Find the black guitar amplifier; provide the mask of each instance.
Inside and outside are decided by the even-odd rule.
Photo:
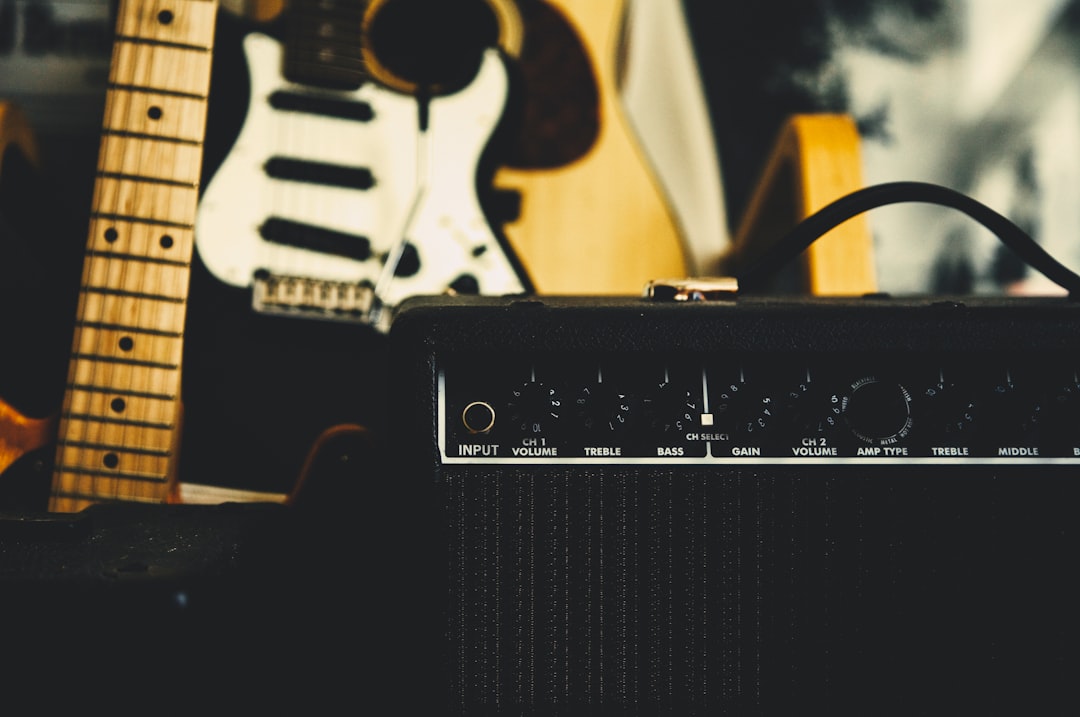
[[[862,189],[810,216],[732,282],[654,282],[643,297],[417,297],[402,305],[390,332],[394,496],[384,510],[407,566],[394,582],[418,668],[413,696],[434,699],[430,714],[501,715],[912,714],[968,713],[1071,701],[1075,659],[1080,451],[1080,277],[1059,264],[1009,221],[963,195],[933,185],[899,183]],[[896,201],[929,201],[955,207],[981,222],[1067,292],[1069,297],[800,297],[761,294],[770,273],[831,227],[864,210]]]
[[[1064,298],[739,298],[670,303],[646,298],[416,298],[403,307],[391,331],[392,394],[397,397],[395,458],[408,467],[395,475],[413,543],[421,650],[432,662],[418,677],[446,714],[786,714],[793,708],[868,713],[961,711],[1014,698],[1025,704],[1065,693],[1074,661],[1080,467],[1080,304]]]

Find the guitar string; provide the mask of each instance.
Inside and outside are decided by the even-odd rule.
[[[157,190],[167,195],[170,190],[150,184],[144,181],[136,180],[134,187],[131,213],[141,217],[143,213],[157,212],[162,198]],[[129,430],[129,425],[126,421],[119,424],[121,460],[117,465],[118,473],[125,463],[139,464],[144,458],[136,459],[130,449],[135,446],[135,439],[144,437],[149,429]],[[148,284],[148,268],[141,263],[119,258],[121,277],[126,276],[129,270],[134,274],[135,283],[134,290],[140,296],[156,292]],[[139,85],[154,86],[151,78],[156,77],[162,55],[159,46],[149,45],[149,60],[146,64],[145,80],[140,79]],[[123,144],[133,161],[134,173],[140,179],[153,173],[152,168],[143,166],[145,159],[137,154],[136,143],[125,140]],[[128,127],[138,127],[142,129],[141,134],[151,134],[157,137],[157,132],[148,126],[149,116],[145,113],[136,116],[133,108],[129,107]],[[154,37],[157,28],[139,12],[139,23],[135,30],[138,37]],[[160,301],[153,301],[149,304],[152,328],[163,329]],[[134,366],[127,370],[129,388],[135,388],[134,384],[138,371]],[[121,498],[121,483],[119,478],[112,483],[114,500]],[[140,336],[135,339],[140,348],[143,343],[157,341],[155,337]],[[141,248],[140,255],[150,257],[152,243],[148,242]],[[130,472],[139,474],[143,472],[138,465],[129,465]],[[145,305],[145,299],[135,298],[132,303]],[[166,105],[162,118],[169,118],[169,109]],[[181,68],[169,68],[180,74]],[[137,490],[132,486],[127,492],[133,493]],[[135,247],[129,245],[128,249],[131,254]],[[145,369],[148,378],[152,369]],[[140,404],[151,399],[139,399]],[[139,316],[140,312],[135,311],[133,316]],[[142,326],[137,319],[134,324]],[[166,71],[162,76],[171,76]]]
[[[131,211],[123,213],[121,204],[120,182],[114,195],[115,206],[110,208],[110,214],[117,215],[137,214],[136,208],[144,206],[141,196],[146,188],[144,183],[136,179],[132,188]],[[135,153],[135,142],[126,138],[119,141],[122,153],[120,171],[126,175],[126,167],[131,166],[136,177],[141,177],[144,172]],[[102,433],[111,437],[112,441],[101,441],[107,448],[114,444],[121,448],[128,446],[133,437],[128,435],[126,424],[122,423],[110,427],[108,423],[102,426]],[[125,115],[120,126],[126,129],[134,129],[145,123],[146,118],[138,118],[135,113],[134,102],[127,102],[125,109]],[[115,500],[120,497],[119,479],[109,479],[110,482],[94,491],[94,495],[102,495],[106,487],[111,488],[110,497]],[[131,261],[121,259],[117,265],[118,281],[117,288],[123,288],[128,270],[132,265]],[[120,249],[126,254],[135,254],[132,243],[133,225],[129,225],[124,234],[125,246]],[[112,379],[107,388],[118,388],[118,376],[120,364],[112,364],[108,370]],[[145,68],[148,77],[154,76],[157,53],[152,51]],[[144,37],[143,14],[137,11],[137,24],[134,30],[135,37]],[[141,274],[135,277],[137,285],[133,287],[140,294],[144,289],[145,276]],[[122,472],[128,461],[121,458],[115,467],[118,473]],[[115,351],[116,347],[99,345],[96,352]],[[108,256],[103,259],[107,269],[115,262],[112,256]],[[101,345],[105,342],[104,334],[100,331],[98,335]],[[141,82],[131,81],[131,85],[141,85]],[[121,449],[119,456],[125,456]],[[153,202],[148,202],[144,204],[148,206]],[[117,301],[117,307],[123,302]],[[118,325],[125,321],[116,321]],[[156,315],[153,322],[157,323]],[[110,272],[104,275],[109,276]]]
[[[285,273],[303,276],[308,273],[307,259],[302,252],[292,252],[286,247],[259,238],[257,246],[261,248],[262,261],[257,263],[256,268],[273,269],[275,274],[283,268]],[[269,204],[263,206],[259,215],[263,218],[278,216],[286,218],[298,216],[291,200],[297,195],[306,192],[304,187],[288,188],[288,182],[269,178],[271,192],[263,200],[269,199]],[[288,157],[304,157],[302,141],[306,133],[297,130],[294,112],[283,112],[275,125],[276,135],[274,143],[268,148],[272,153],[276,147]],[[286,60],[284,44],[272,45],[280,54],[278,59],[280,64],[277,70],[283,79]],[[253,83],[258,68],[250,67]],[[289,35],[300,31],[293,26]]]
[[[286,181],[272,181],[271,206],[263,208],[262,217],[280,213],[283,217],[297,217],[299,221],[306,222],[308,217],[328,229],[373,237],[375,232],[363,229],[373,229],[367,198],[353,195],[347,188],[293,185]],[[341,135],[334,131],[311,131],[310,120],[301,113],[284,112],[277,120],[277,146],[284,148],[291,157],[304,158],[308,157],[323,161],[342,158],[347,162],[355,158],[336,143]],[[297,43],[307,52],[318,53],[329,42],[341,43],[342,18],[353,18],[356,10],[336,4],[313,11],[302,3],[299,12],[308,11],[306,21],[293,23],[285,42]],[[260,241],[261,253],[267,260],[267,266],[282,269],[288,274],[312,279],[341,277],[327,267],[332,265],[353,262],[349,258]],[[369,277],[372,271],[362,264],[351,276],[358,281]],[[334,66],[341,56],[317,57],[311,63]],[[285,46],[279,43],[278,48],[282,53],[280,72],[284,80]],[[346,132],[352,133],[356,126],[348,120],[341,120]],[[355,100],[355,92],[340,90],[333,93],[340,96],[352,95]],[[349,200],[342,200],[339,195],[349,192]],[[321,17],[330,18],[327,23],[317,23]],[[356,43],[361,42],[357,32]]]
[[[254,268],[271,270],[274,274],[284,268],[286,273],[301,276],[306,273],[303,256],[289,258],[290,251],[258,235],[255,240],[258,251]],[[288,182],[267,177],[265,165],[258,168],[260,181],[269,183],[270,191],[260,195],[263,202],[258,217],[263,219],[279,216],[285,218],[296,216],[291,200],[295,193],[286,186]],[[266,149],[271,157],[280,152],[289,157],[303,156],[294,123],[294,113],[286,111],[281,113],[274,127],[275,135],[273,142]],[[276,70],[283,80],[286,57],[286,47],[282,42],[270,46],[280,53],[277,59],[280,65]],[[251,83],[255,82],[257,77],[261,78],[263,70],[254,66],[254,58],[249,56],[247,60]],[[288,39],[299,32],[297,23],[290,23],[286,31]],[[252,92],[252,98],[261,102],[263,111],[269,102],[269,97],[256,97]],[[245,227],[245,231],[258,233],[255,227]],[[256,152],[262,151],[262,147],[257,147]],[[304,192],[302,186],[296,192]]]
[[[385,320],[381,313],[394,308],[388,304],[384,304],[383,297],[387,296],[390,284],[394,279],[408,240],[407,231],[414,221],[424,203],[429,188],[431,165],[432,139],[429,129],[420,127],[416,135],[416,165],[413,198],[399,230],[395,234],[395,242],[391,247],[384,266],[374,287],[371,312],[371,322],[376,325]]]
[[[143,195],[150,190],[150,186],[139,179],[148,173],[139,160],[135,142],[126,138],[121,141],[121,148],[123,153],[121,171],[126,173],[125,167],[132,166],[132,173],[137,177],[132,188],[131,211],[122,212],[120,192],[115,193],[117,205],[111,213],[118,215],[123,214],[141,215],[140,207],[154,207],[154,197],[150,196],[148,201],[143,201]],[[129,269],[135,274],[134,291],[142,295],[147,289],[145,272],[142,268],[136,269],[130,259],[117,259],[118,288],[123,288]],[[119,448],[120,461],[115,466],[119,475],[127,465],[129,453],[125,453],[123,449],[129,447],[135,436],[129,435],[127,424],[123,422],[112,426],[112,437]],[[145,134],[147,117],[135,115],[134,103],[128,103],[122,127],[142,129],[141,134]],[[151,48],[145,70],[147,79],[155,76],[158,52]],[[143,16],[139,11],[135,35],[140,37],[153,35],[153,28],[144,27]],[[115,500],[121,498],[120,479],[115,477],[106,485],[111,488],[111,497]],[[133,227],[129,226],[125,238],[127,246],[123,247],[125,254],[135,254],[132,244]],[[111,368],[113,381],[109,388],[119,388],[118,376],[120,364],[114,364]],[[160,319],[156,312],[156,303],[150,306],[155,310],[152,314],[152,325],[158,326]],[[128,383],[133,383],[135,370],[129,367]],[[149,243],[140,252],[149,255]],[[105,260],[108,265],[114,262],[114,258],[110,256]],[[109,351],[116,351],[117,345],[107,347]],[[142,86],[144,82],[138,81],[131,83]],[[103,431],[109,431],[110,426],[106,424]],[[103,443],[108,446],[114,445],[112,441]],[[137,306],[138,299],[132,300]],[[116,324],[126,324],[123,320]],[[143,339],[139,338],[140,347]],[[137,310],[133,315],[138,316]],[[138,324],[137,320],[132,323]]]
[[[110,69],[110,85],[107,90],[107,109],[100,135],[96,171],[95,199],[84,261],[83,292],[81,296],[85,309],[77,316],[74,366],[81,364],[89,369],[87,384],[91,387],[107,388],[109,383],[105,363],[97,358],[106,354],[102,329],[89,330],[88,323],[105,324],[108,299],[103,293],[98,301],[91,302],[89,290],[95,285],[95,277],[103,278],[107,286],[111,273],[111,259],[94,252],[106,222],[97,217],[116,213],[121,179],[104,176],[110,152],[114,152],[117,144],[108,142],[111,127],[131,127],[130,116],[123,119],[119,105],[119,63],[122,39],[114,40],[112,65]],[[77,505],[92,497],[103,495],[102,480],[90,467],[100,449],[93,446],[95,442],[104,447],[113,436],[107,433],[106,424],[99,422],[100,441],[91,441],[95,413],[104,414],[104,409],[93,411],[97,391],[87,394],[87,418],[82,421],[76,444],[75,481],[72,492]],[[73,375],[69,389],[71,407],[82,382]],[[119,7],[116,30],[120,33],[119,23],[129,10],[126,2]],[[115,183],[112,194],[113,206],[108,206],[106,189],[109,183]],[[93,344],[84,345],[84,336],[93,336]],[[119,236],[125,242],[131,240],[128,231]],[[101,394],[103,402],[109,399],[104,390]],[[129,145],[125,141],[119,148],[125,151]],[[130,115],[130,102],[124,107]]]
[[[190,187],[193,197],[184,197],[186,213],[180,219],[183,226],[175,232],[182,238],[166,248],[177,254],[176,259],[183,262],[183,266],[176,269],[181,275],[181,283],[173,288],[179,288],[179,303],[168,307],[162,302],[154,302],[155,312],[152,328],[162,328],[161,313],[169,314],[173,321],[166,336],[150,336],[144,340],[151,342],[161,341],[172,345],[173,352],[167,353],[174,368],[165,369],[165,376],[171,383],[162,391],[154,391],[171,397],[167,415],[158,417],[153,423],[166,425],[168,443],[164,448],[163,490],[169,491],[171,479],[179,480],[176,452],[180,450],[179,437],[182,401],[183,339],[185,331],[194,245],[194,225],[199,194],[202,161],[204,148],[206,115],[210,77],[200,75],[201,85],[196,88],[199,96],[196,107],[199,119],[190,177],[176,177],[191,182]],[[177,57],[180,67],[176,68],[180,77],[196,69],[202,72],[210,71],[197,65],[195,51],[185,51],[177,56],[170,52],[167,57]],[[206,39],[210,44],[204,45],[210,54],[207,61],[212,62],[213,25]],[[178,121],[172,134],[178,139],[183,136]],[[161,265],[157,270],[163,273],[171,271],[171,265]],[[144,413],[141,417],[143,425],[149,424],[150,413]],[[167,188],[171,200],[173,193],[181,191],[177,188]],[[217,0],[209,12],[216,12]],[[142,461],[161,460],[142,457]],[[157,352],[147,355],[152,361]],[[194,8],[188,0],[188,9]],[[148,402],[155,399],[142,399]]]

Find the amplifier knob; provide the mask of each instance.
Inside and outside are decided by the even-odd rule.
[[[1049,392],[1043,402],[1039,417],[1040,433],[1043,440],[1051,450],[1073,453],[1080,447],[1080,382],[1074,382]]]
[[[960,388],[950,379],[942,375],[925,387],[919,395],[917,404],[920,430],[925,444],[948,443],[968,444],[976,433],[975,406],[967,391]]]
[[[953,414],[945,427],[947,431],[967,437],[969,443],[973,442],[985,449],[992,451],[1001,446],[1027,443],[1035,440],[1041,420],[1041,407],[1035,393],[1016,384],[1008,371],[998,379],[989,377],[979,379],[980,388],[973,392],[973,398],[962,405],[960,411]]]
[[[624,433],[633,426],[640,411],[640,400],[635,396],[615,390],[605,383],[591,383],[580,388],[575,395],[573,403],[576,422],[587,432],[612,433]]]
[[[693,392],[685,387],[678,387],[668,381],[658,385],[653,395],[646,397],[642,402],[649,418],[649,425],[654,432],[659,434],[672,433],[682,433],[698,425],[701,410]]]
[[[753,384],[740,377],[736,380],[723,384],[719,390],[714,393],[714,405],[712,411],[717,426],[724,430],[738,436],[740,441],[745,441],[762,438],[766,433],[774,430],[777,422],[779,407],[763,382]]]
[[[989,393],[976,404],[980,432],[992,446],[1025,442],[1034,439],[1040,420],[1040,407],[1036,396],[1024,388],[1019,387],[1008,375],[995,383]]]
[[[511,391],[507,404],[508,421],[514,428],[524,434],[540,434],[551,430],[557,423],[562,413],[562,400],[557,389],[553,386],[537,381],[528,381]]]
[[[755,412],[751,410],[751,393],[747,382],[740,375],[738,379],[722,384],[718,389],[714,389],[712,411],[716,424],[723,429],[733,433],[744,429],[747,424],[752,424]]]
[[[777,406],[763,406],[763,410],[768,409],[779,416],[779,422],[785,437],[789,440],[828,433],[828,424],[818,424],[816,410],[821,401],[820,388],[812,378],[810,370],[806,370],[805,375],[786,390],[777,393]]]
[[[907,437],[912,428],[911,407],[911,395],[903,385],[890,381],[883,381],[873,376],[867,376],[852,382],[840,400],[840,412],[847,427],[854,436],[865,443],[874,445],[893,444]]]

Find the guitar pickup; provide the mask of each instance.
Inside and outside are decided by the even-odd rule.
[[[269,242],[338,256],[359,261],[365,261],[371,258],[371,247],[369,237],[353,234],[277,217],[270,217],[259,226],[260,237]]]
[[[271,157],[264,166],[264,170],[270,178],[282,180],[338,187],[348,189],[366,190],[374,186],[374,177],[369,169],[362,167],[355,167],[283,157]]]
[[[342,282],[298,276],[277,275],[266,271],[260,271],[254,276],[252,299],[252,306],[255,311],[266,314],[290,315],[299,317],[372,324],[381,328],[381,321],[388,318],[388,312],[379,311],[380,306],[375,300],[374,288],[368,282]]]
[[[365,122],[371,121],[374,117],[374,111],[371,105],[367,102],[282,91],[276,91],[269,98],[270,105],[275,109],[283,111],[290,111],[346,120]]]

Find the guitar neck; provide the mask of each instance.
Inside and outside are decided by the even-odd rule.
[[[182,346],[202,158],[217,0],[120,0],[86,251],[76,316],[71,360],[58,430],[58,440],[49,509],[70,513],[103,501],[168,502],[176,496],[175,460],[181,416],[180,385]]]

